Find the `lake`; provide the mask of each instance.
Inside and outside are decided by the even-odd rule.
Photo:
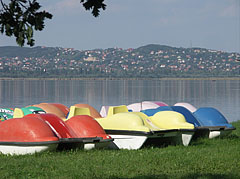
[[[20,80],[0,80],[0,98],[1,108],[13,107],[24,107],[28,105],[41,103],[42,102],[48,102],[61,103],[69,106],[79,103],[87,103],[98,109],[99,111],[102,105],[116,105],[129,104],[144,101],[162,101],[170,105],[172,105],[178,102],[187,102],[198,108],[201,107],[213,107],[219,110],[230,122],[233,121],[240,120],[240,80],[26,80],[18,79]]]

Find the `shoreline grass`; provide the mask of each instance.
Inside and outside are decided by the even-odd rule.
[[[12,156],[0,155],[0,177],[3,178],[84,178],[131,178],[135,179],[152,178],[230,178],[240,178],[240,121],[231,123],[238,129],[229,136],[223,138],[209,139],[199,139],[187,147],[181,146],[170,146],[163,148],[146,148],[138,150],[89,150],[91,151],[78,150],[55,152],[47,152],[38,154],[21,156]]]

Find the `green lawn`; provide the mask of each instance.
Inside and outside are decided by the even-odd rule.
[[[138,178],[221,178],[240,178],[240,121],[232,123],[237,129],[230,136],[223,138],[211,139],[200,139],[194,142],[189,147],[179,146],[171,146],[163,148],[146,148],[138,150],[94,150],[86,151],[80,150],[56,152],[47,152],[40,154],[21,156],[10,156],[0,155],[0,178],[48,178],[52,177],[57,178]]]

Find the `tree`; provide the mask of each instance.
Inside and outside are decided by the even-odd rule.
[[[40,10],[41,6],[36,0],[10,0],[9,4],[4,3],[3,0],[0,0],[2,8],[0,10],[0,29],[1,33],[10,36],[15,36],[17,44],[22,47],[25,43],[25,40],[27,40],[27,45],[33,46],[34,44],[33,34],[34,30],[37,31],[42,31],[45,25],[44,23],[46,19],[51,19],[53,15],[48,12]],[[80,2],[86,10],[92,10],[93,17],[98,17],[101,9],[105,10],[106,6],[103,2],[105,0],[80,0]]]

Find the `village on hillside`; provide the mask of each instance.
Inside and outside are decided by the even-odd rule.
[[[140,78],[143,77],[155,77],[159,78],[164,77],[204,77],[208,76],[219,77],[240,77],[240,54],[200,48],[179,48],[160,45],[147,45],[134,49],[132,48],[128,49],[116,48],[85,50],[75,50],[72,48],[48,47],[20,48],[22,47],[0,47],[0,77],[29,77],[30,74],[33,77],[125,77],[123,78],[132,77]]]

